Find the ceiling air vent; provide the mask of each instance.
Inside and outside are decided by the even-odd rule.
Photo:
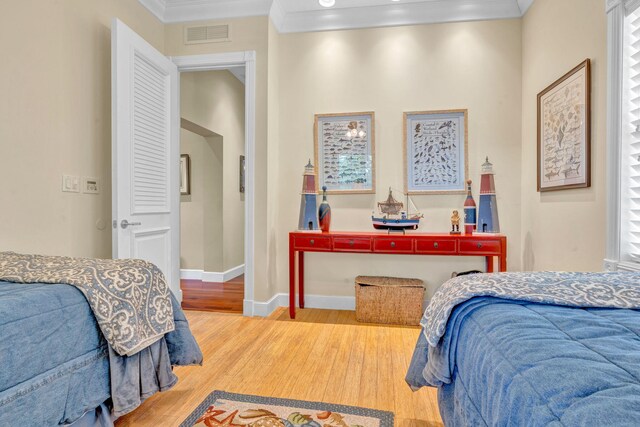
[[[230,29],[229,24],[222,24],[224,25],[202,26],[195,26],[185,27],[184,38],[186,44],[211,43],[216,42],[225,42],[230,41]]]

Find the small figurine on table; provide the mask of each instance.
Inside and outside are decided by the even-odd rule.
[[[459,230],[460,218],[458,210],[453,210],[451,217],[452,230],[451,230],[450,234],[454,235],[461,234]]]

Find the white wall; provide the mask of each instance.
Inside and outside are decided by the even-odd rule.
[[[606,17],[604,0],[536,0],[523,19],[523,37],[522,160],[522,227],[520,232],[523,245],[523,269],[528,270],[601,270],[605,249],[605,218],[606,202],[605,171],[607,51],[606,46]],[[585,59],[591,57],[592,73],[592,152],[592,188],[540,193],[536,192],[537,94]]]
[[[521,19],[312,33],[284,34],[279,35],[279,143],[280,157],[277,237],[277,282],[279,292],[288,292],[287,233],[297,227],[302,172],[308,158],[313,159],[313,114],[358,111],[376,111],[376,175],[378,195],[331,195],[328,200],[332,208],[332,229],[337,230],[372,230],[370,216],[376,202],[386,198],[388,187],[403,188],[402,113],[408,111],[455,109],[469,109],[469,168],[477,201],[481,166],[487,155],[494,164],[501,226],[508,239],[508,269],[520,270],[520,229],[521,87]],[[360,274],[385,275],[420,278],[426,281],[429,295],[455,271],[484,268],[483,258],[316,254],[306,254],[306,292],[310,294],[350,296],[354,293],[354,278]],[[425,215],[420,231],[449,232],[451,210],[462,208],[465,195],[431,195],[412,198]]]

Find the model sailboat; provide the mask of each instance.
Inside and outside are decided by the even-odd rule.
[[[391,188],[389,188],[389,194],[386,200],[377,204],[379,212],[372,214],[372,221],[374,228],[378,229],[399,230],[412,229],[414,230],[418,228],[421,219],[423,215],[419,213],[413,204],[410,200],[408,194],[406,197],[407,211],[404,211],[404,204],[393,197],[393,193]],[[409,213],[410,205],[413,205],[414,213]]]

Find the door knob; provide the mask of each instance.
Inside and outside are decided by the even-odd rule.
[[[127,222],[129,221],[125,219],[123,220],[122,220],[120,224],[123,230],[130,226],[136,226],[141,225],[141,222]]]

